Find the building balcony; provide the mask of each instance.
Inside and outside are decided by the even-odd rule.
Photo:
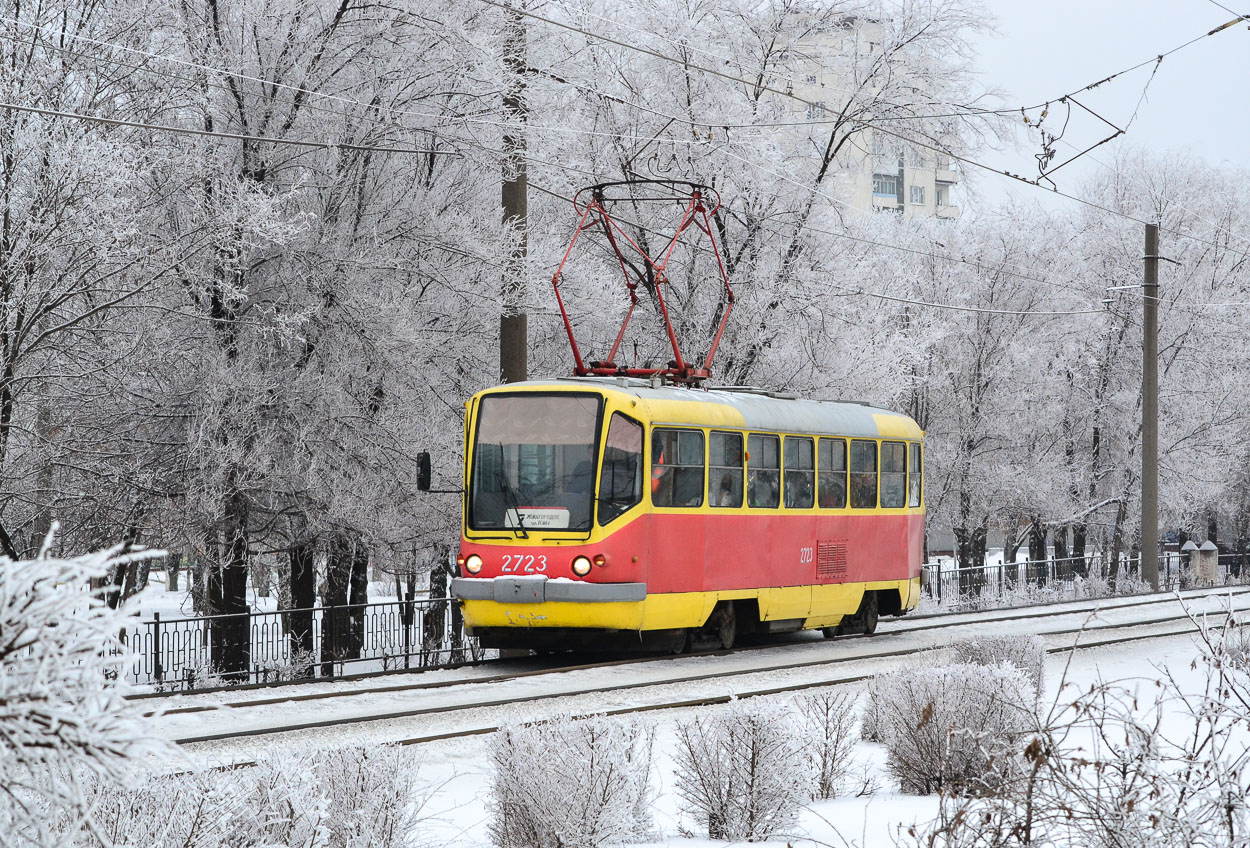
[[[935,208],[936,217],[940,219],[955,219],[959,217],[959,207],[948,205],[940,205]]]

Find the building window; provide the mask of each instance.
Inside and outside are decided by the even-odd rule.
[[[824,120],[826,116],[826,109],[824,101],[817,101],[808,105],[806,115],[808,121],[817,121]]]
[[[806,75],[806,82],[809,84],[817,84],[817,75]]]
[[[951,170],[951,161],[950,156],[944,153],[936,153],[936,170]]]
[[[911,186],[909,190],[910,203],[913,205],[924,205],[925,201],[925,194],[923,186]]]
[[[939,183],[935,185],[935,205],[939,207],[950,206],[950,183]]]
[[[925,166],[925,155],[926,151],[921,148],[914,146],[908,146],[908,165],[913,168],[921,168]]]
[[[881,196],[897,198],[897,177],[894,175],[878,174],[874,174],[873,179],[873,194],[876,196]]]

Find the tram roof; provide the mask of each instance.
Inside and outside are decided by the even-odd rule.
[[[774,432],[919,439],[924,433],[910,416],[859,402],[800,399],[793,395],[749,387],[723,387],[693,388],[669,385],[656,386],[645,379],[611,377],[584,377],[519,382],[489,389],[488,393],[515,391],[574,391],[580,389],[632,397],[640,403],[639,414],[651,423],[733,427]]]

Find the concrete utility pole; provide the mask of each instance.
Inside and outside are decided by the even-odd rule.
[[[527,253],[527,195],[526,138],[527,105],[525,95],[526,47],[526,31],[519,11],[510,8],[506,13],[505,65],[508,71],[503,102],[505,117],[515,119],[520,125],[515,134],[506,129],[503,139],[504,154],[502,192],[503,220],[515,227],[519,235],[519,241],[505,272],[502,287],[502,308],[500,320],[500,378],[505,383],[527,380],[527,316],[524,311],[525,289],[525,261]]]
[[[1144,286],[1143,290],[1142,455],[1141,574],[1155,591],[1159,591],[1158,508],[1158,317],[1158,271],[1159,249],[1158,226],[1154,224],[1145,224]]]

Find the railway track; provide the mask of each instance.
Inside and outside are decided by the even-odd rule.
[[[1005,621],[1029,623],[1021,632],[1042,634],[1051,653],[1192,633],[1192,625],[1175,597],[1149,599],[1106,605],[1100,611],[1101,621],[1087,622],[1095,604],[1069,604],[1043,612],[1006,611],[1000,615],[966,614],[905,622],[871,638],[858,637],[827,642],[810,640],[738,651],[547,668],[373,687],[242,700],[216,706],[196,705],[165,711],[159,719],[188,727],[170,737],[179,744],[198,748],[250,740],[262,742],[293,734],[327,735],[346,724],[376,728],[385,741],[409,745],[492,732],[512,720],[532,720],[537,707],[556,714],[598,713],[612,715],[722,703],[730,699],[776,694],[861,681],[906,656],[988,630]],[[1250,589],[1192,592],[1183,599],[1217,612],[1213,599],[1247,594]],[[196,714],[227,718],[226,726],[190,733]],[[1176,607],[1166,614],[1143,617],[1141,611],[1171,603]],[[265,708],[266,719],[248,720],[252,708]],[[935,640],[934,631],[952,630]],[[272,720],[279,708],[281,721]]]
[[[198,690],[135,693],[128,696],[129,700],[173,701],[196,700],[196,704],[150,709],[145,715],[168,715],[352,697],[364,694],[381,694],[442,688],[470,683],[493,683],[549,673],[645,663],[661,663],[697,657],[724,656],[755,650],[764,650],[795,642],[820,642],[824,639],[813,630],[765,641],[745,644],[730,650],[705,651],[673,656],[646,656],[579,663],[564,662],[558,657],[536,657],[520,660],[492,660],[450,669],[406,672],[421,679],[394,683],[372,683],[382,679],[394,679],[406,673],[378,672],[331,679],[302,680]],[[918,632],[975,623],[994,623],[1041,619],[1138,608],[1177,603],[1177,595],[1152,595],[1041,604],[1022,609],[931,614],[884,620],[884,628],[876,636]],[[1180,596],[1183,601],[1250,592],[1250,587],[1223,587],[1188,591]],[[237,697],[224,701],[214,700],[221,695],[238,695],[242,692],[280,693],[255,697]],[[510,667],[522,664],[521,670],[494,671],[495,666]],[[287,692],[291,688],[315,690],[303,693]],[[860,637],[840,637],[839,642]]]

